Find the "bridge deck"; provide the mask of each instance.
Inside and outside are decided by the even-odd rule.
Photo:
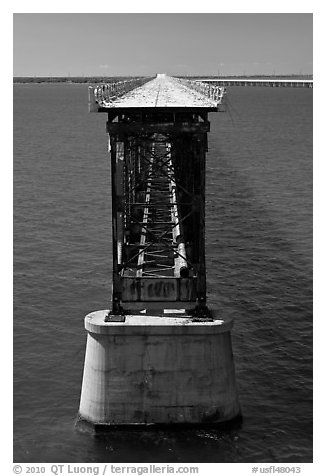
[[[97,103],[101,111],[108,109],[150,108],[197,108],[215,110],[217,109],[217,105],[221,103],[223,92],[219,88],[211,89],[207,92],[194,89],[190,87],[188,82],[169,77],[162,74],[141,86],[131,90],[120,97],[98,97]]]

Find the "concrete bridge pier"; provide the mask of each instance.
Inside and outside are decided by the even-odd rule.
[[[85,325],[88,335],[79,416],[98,429],[129,425],[214,425],[235,419],[241,414],[236,389],[235,376],[230,333],[233,320],[216,320],[198,322],[171,314],[163,316],[140,315],[125,316],[125,322],[105,322],[106,310],[93,312],[85,317]]]

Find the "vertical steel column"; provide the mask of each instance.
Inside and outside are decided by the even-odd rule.
[[[110,136],[111,148],[111,165],[112,211],[112,239],[113,261],[112,303],[112,309],[111,314],[121,314],[122,310],[120,304],[122,296],[122,285],[120,273],[120,268],[122,263],[122,259],[124,240],[124,159],[125,145],[122,137],[116,135]]]
[[[197,235],[197,245],[198,259],[197,263],[198,267],[197,292],[197,311],[200,313],[207,312],[206,301],[206,276],[205,253],[205,175],[206,171],[205,164],[206,140],[206,134],[193,135],[192,145],[194,166],[194,205],[197,224],[198,228]]]

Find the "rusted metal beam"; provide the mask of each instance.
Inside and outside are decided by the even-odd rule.
[[[210,131],[210,122],[184,123],[161,123],[157,124],[143,123],[136,123],[128,124],[113,122],[108,122],[106,129],[108,133],[119,133],[117,132],[128,134],[157,132],[159,130],[163,133],[170,133],[174,134],[180,132],[192,133],[199,132],[205,133]]]

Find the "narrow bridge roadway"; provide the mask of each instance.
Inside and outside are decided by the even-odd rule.
[[[136,88],[132,89],[132,82],[130,82],[130,90],[126,92],[126,82],[114,83],[104,85],[100,85],[94,88],[90,87],[90,103],[95,103],[101,108],[124,108],[178,108],[203,108],[216,109],[218,104],[221,104],[225,89],[215,85],[211,85],[170,77],[163,74],[158,74],[157,77]],[[119,92],[120,88],[121,94]]]

